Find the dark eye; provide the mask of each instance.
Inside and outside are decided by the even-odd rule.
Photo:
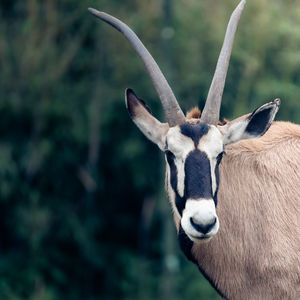
[[[168,163],[171,163],[175,157],[175,156],[170,150],[166,150],[165,153]]]
[[[225,154],[225,151],[222,152],[218,155],[216,159],[217,159],[217,164],[219,164],[220,163],[222,159],[224,154]]]

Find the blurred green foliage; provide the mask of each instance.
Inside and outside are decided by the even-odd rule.
[[[184,110],[204,103],[222,42],[227,22],[238,0],[187,0],[123,1],[93,0],[87,1],[59,0],[1,0],[0,5],[0,228],[0,299],[43,299],[47,300],[58,299],[220,299],[195,267],[179,253],[170,211],[163,189],[163,159],[156,147],[146,140],[129,119],[124,106],[123,94],[126,87],[132,86],[162,120],[161,108],[150,80],[139,58],[126,41],[117,31],[89,15],[86,9],[91,6],[113,14],[128,23],[137,33],[161,66]],[[241,19],[233,52],[223,100],[222,115],[231,118],[250,112],[256,107],[277,97],[283,99],[279,118],[300,123],[300,2],[293,0],[250,0]]]

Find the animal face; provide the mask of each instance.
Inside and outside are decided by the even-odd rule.
[[[200,122],[193,124],[187,122],[179,126],[170,128],[166,136],[165,154],[166,162],[166,189],[174,212],[181,221],[182,228],[189,237],[194,240],[208,239],[217,233],[219,226],[219,221],[216,213],[217,199],[217,193],[219,181],[219,166],[224,152],[224,148],[222,134],[215,126]]]
[[[129,113],[135,123],[144,134],[164,152],[166,163],[166,188],[174,213],[180,221],[181,228],[192,241],[198,242],[212,238],[219,230],[219,220],[217,214],[217,197],[219,182],[219,168],[226,145],[245,139],[259,137],[266,132],[274,118],[280,103],[279,99],[261,106],[252,113],[241,117],[222,126],[211,125],[194,119],[188,119],[183,124],[172,127],[165,123],[161,123],[152,116],[144,101],[138,98],[131,89],[126,91],[126,102]]]
[[[196,241],[210,238],[218,232],[219,222],[216,212],[218,187],[219,183],[219,167],[226,144],[233,143],[243,139],[258,137],[264,134],[269,127],[274,118],[279,106],[279,98],[260,107],[251,114],[243,116],[223,126],[217,126],[223,91],[236,29],[245,4],[245,0],[241,0],[230,18],[214,76],[211,84],[201,118],[196,120],[187,120],[184,115],[171,89],[161,71],[151,55],[133,31],[125,24],[116,18],[105,13],[92,9],[88,9],[92,14],[109,24],[118,30],[126,37],[143,61],[161,101],[168,123],[162,123],[152,116],[149,109],[143,100],[139,99],[131,89],[126,89],[126,105],[132,119],[142,132],[165,153],[167,165],[166,177],[167,191],[175,213],[179,219],[181,228],[191,240]]]

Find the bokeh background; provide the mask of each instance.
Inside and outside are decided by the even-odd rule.
[[[203,106],[214,70],[228,19],[238,0],[43,0],[1,0],[0,5],[0,299],[46,299],[86,300],[99,299],[220,299],[192,263],[188,262],[178,249],[170,208],[164,192],[164,160],[157,147],[146,140],[130,120],[125,108],[123,95],[125,87],[132,87],[151,107],[156,117],[164,119],[158,99],[151,82],[139,58],[119,32],[96,19],[86,11],[89,6],[111,13],[128,23],[142,39],[165,73],[184,111],[196,105]],[[296,0],[248,0],[237,34],[225,89],[221,115],[229,119],[250,112],[258,106],[277,97],[283,100],[277,119],[300,122],[300,2]]]

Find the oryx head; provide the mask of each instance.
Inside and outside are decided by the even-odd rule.
[[[119,30],[129,41],[142,59],[150,75],[160,99],[167,119],[167,123],[162,123],[153,116],[144,101],[138,98],[131,88],[126,90],[125,100],[127,108],[132,119],[142,132],[164,152],[166,161],[166,189],[175,214],[179,218],[181,228],[191,240],[198,241],[210,238],[218,232],[219,222],[216,211],[217,203],[217,195],[219,183],[219,168],[226,145],[244,139],[253,138],[263,135],[269,127],[274,118],[280,103],[279,98],[262,106],[252,113],[241,117],[222,126],[218,125],[220,107],[231,51],[238,22],[245,4],[244,0],[237,6],[230,19],[216,69],[201,118],[186,118],[181,109],[170,87],[158,66],[150,54],[132,30],[119,20],[105,13],[89,9],[93,14]]]

